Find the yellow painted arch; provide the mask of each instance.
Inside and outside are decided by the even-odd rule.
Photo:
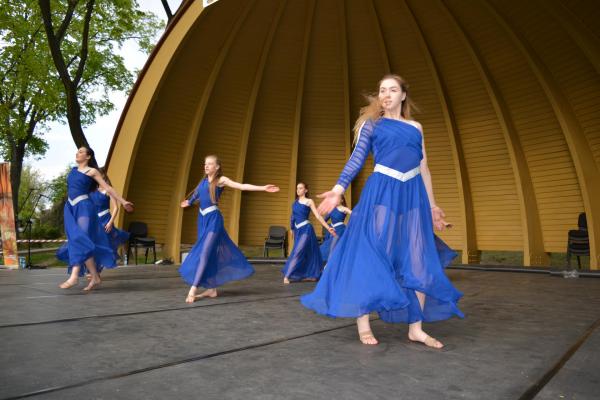
[[[216,153],[221,157],[227,177],[256,184],[277,183],[283,190],[276,194],[225,192],[221,206],[230,235],[241,244],[260,245],[269,225],[287,225],[296,181],[307,180],[315,194],[333,185],[351,150],[352,126],[365,92],[373,91],[380,76],[389,71],[402,75],[411,85],[412,95],[422,112],[415,116],[424,126],[437,201],[457,228],[441,235],[452,247],[463,250],[463,262],[477,262],[480,250],[524,251],[526,265],[547,263],[546,252],[565,252],[567,230],[575,228],[578,212],[587,212],[593,268],[599,268],[600,233],[600,105],[596,99],[600,90],[598,38],[587,14],[594,1],[554,1],[544,10],[540,1],[480,0],[466,3],[459,0],[324,0],[303,2],[280,0],[220,0],[203,10],[201,1],[185,1],[159,42],[139,78],[123,112],[109,156],[109,173],[116,188],[137,205],[135,214],[121,217],[121,223],[139,219],[148,223],[151,235],[164,245],[166,255],[178,258],[180,244],[195,241],[195,211],[184,211],[177,205],[203,175],[201,167],[205,154]],[[364,170],[352,186],[354,204],[369,170]],[[561,12],[569,18],[560,21]]]

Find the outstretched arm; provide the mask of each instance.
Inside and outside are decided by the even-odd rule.
[[[118,204],[116,200],[116,199],[111,196],[110,197],[110,205],[111,209],[110,213],[111,217],[105,227],[105,230],[107,233],[111,231],[113,226],[114,226],[114,222],[118,214],[119,208]]]
[[[320,195],[318,197],[323,199],[318,209],[320,214],[326,214],[331,212],[340,202],[341,196],[362,168],[371,150],[372,144],[372,136],[374,128],[374,124],[371,120],[367,120],[360,128],[357,143],[339,178],[337,183],[331,190]]]
[[[180,204],[183,208],[191,206],[194,202],[199,201],[198,188],[200,186],[200,182],[185,201],[184,199]]]
[[[350,208],[342,206],[340,206],[338,207],[342,210],[341,211],[348,215],[351,215],[352,211]]]
[[[99,187],[105,190],[109,195],[115,199],[121,204],[123,205],[127,212],[133,212],[133,203],[126,200],[122,197],[109,185],[105,181],[100,174],[97,169],[91,168],[88,174],[90,176],[98,183]]]
[[[321,224],[324,227],[328,230],[331,235],[336,236],[336,234],[335,229],[328,225],[324,219],[319,213],[317,209],[313,200],[309,199],[308,204],[309,205],[311,210],[317,219]]]
[[[219,179],[219,186],[223,187],[224,186],[243,191],[264,191],[273,193],[279,191],[279,187],[271,184],[260,186],[236,182],[224,176]]]

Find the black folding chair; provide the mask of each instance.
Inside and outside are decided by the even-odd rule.
[[[131,259],[131,250],[133,247],[134,262],[137,266],[137,251],[139,247],[145,250],[145,264],[148,264],[148,254],[150,249],[152,249],[153,255],[153,263],[156,263],[156,248],[155,239],[151,237],[148,237],[148,228],[146,223],[138,221],[132,221],[129,225],[129,230],[130,236],[127,248],[127,253],[128,259]]]
[[[282,250],[284,258],[287,258],[287,229],[282,226],[270,226],[269,228],[268,237],[265,238],[263,253],[263,257],[269,257],[269,249],[278,249]]]
[[[590,254],[589,238],[587,228],[587,221],[585,213],[581,213],[578,218],[578,230],[569,230],[568,234],[567,255],[567,265],[570,270],[571,264],[571,256],[576,256],[578,263],[578,269],[581,269],[581,263],[580,256],[589,256]]]

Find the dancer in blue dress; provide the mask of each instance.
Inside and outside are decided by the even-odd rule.
[[[314,291],[300,298],[303,305],[321,314],[334,317],[356,317],[360,341],[365,344],[374,345],[378,343],[370,328],[369,313],[376,311],[385,322],[409,324],[408,338],[434,348],[440,348],[444,345],[423,331],[421,323],[443,320],[453,316],[464,317],[456,304],[463,294],[454,288],[444,272],[437,249],[432,224],[439,230],[445,229],[444,213],[435,203],[425,149],[421,125],[411,119],[406,83],[398,75],[387,75],[380,81],[378,96],[370,96],[370,104],[363,108],[355,126],[357,134],[356,146],[333,189],[319,196],[324,199],[318,209],[323,214],[328,213],[339,203],[341,195],[359,172],[370,152],[374,154],[375,168],[366,183],[344,234],[330,258],[321,278]]]
[[[321,276],[323,262],[321,256],[317,239],[313,227],[308,220],[311,210],[317,219],[328,231],[331,235],[335,236],[335,230],[327,224],[323,218],[317,211],[314,201],[308,197],[309,193],[308,186],[302,182],[298,182],[296,189],[296,199],[292,206],[292,214],[290,220],[290,227],[294,236],[294,246],[290,255],[281,271],[284,276],[283,283],[288,284],[292,281],[298,281],[302,280],[311,281],[317,280]]]
[[[105,182],[98,170],[92,149],[85,147],[80,147],[75,155],[78,166],[73,168],[67,177],[67,190],[68,198],[64,208],[64,227],[68,242],[57,251],[57,257],[68,264],[69,278],[59,286],[66,289],[76,285],[79,277],[84,275],[87,270],[92,278],[84,290],[88,291],[93,289],[101,283],[99,272],[102,268],[111,268],[116,266],[115,256],[104,227],[99,220],[96,208],[90,197],[91,193],[99,187],[108,193],[120,203],[129,212],[133,211],[133,204],[127,201],[117,194],[115,190]]]
[[[197,298],[208,297],[217,297],[217,288],[230,281],[244,279],[253,274],[254,270],[240,250],[229,237],[224,227],[223,217],[217,205],[220,196],[226,186],[235,189],[246,191],[264,191],[272,193],[279,191],[278,187],[274,185],[258,186],[238,183],[222,175],[221,163],[217,156],[210,155],[205,158],[205,176],[198,185],[189,198],[181,203],[181,207],[187,207],[198,201],[200,207],[197,225],[197,240],[182,264],[179,270],[180,275],[191,287],[186,298],[186,303],[193,303]],[[196,293],[199,285],[208,289],[198,295]]]
[[[326,235],[323,242],[320,247],[320,251],[323,262],[326,263],[331,253],[344,233],[345,232],[346,226],[344,222],[347,215],[351,215],[352,211],[347,206],[345,196],[341,195],[341,204],[335,207],[327,219],[331,220],[331,226],[335,231],[337,236]]]
[[[90,197],[95,205],[100,224],[103,226],[117,260],[119,256],[118,250],[120,246],[126,243],[129,239],[130,233],[122,230],[121,230],[114,226],[114,222],[119,212],[119,207],[117,201],[107,192],[103,189],[99,188],[90,194]],[[111,182],[105,171],[105,167],[99,169],[100,174],[107,184],[111,186]]]

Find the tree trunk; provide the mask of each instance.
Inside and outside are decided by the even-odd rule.
[[[85,146],[89,148],[89,145],[82,128],[81,121],[81,108],[77,96],[77,91],[70,85],[65,87],[67,98],[67,118],[73,140],[78,148]]]
[[[78,77],[73,80],[70,75],[69,71],[60,47],[64,32],[62,25],[57,35],[52,24],[50,0],[39,0],[39,4],[49,45],[51,55],[65,89],[67,112],[67,118],[73,140],[78,148],[84,146],[89,147],[89,145],[83,131],[81,123],[81,107],[77,95],[77,87]],[[63,23],[68,23],[71,19],[73,10],[70,6]],[[90,14],[93,7],[94,1],[90,0],[88,7],[89,9],[88,14]],[[89,15],[86,16],[86,22],[89,27]],[[85,60],[80,60],[80,63],[85,63]],[[82,53],[88,52],[85,48]],[[84,64],[80,64],[80,70]],[[82,45],[86,46],[87,42]]]

